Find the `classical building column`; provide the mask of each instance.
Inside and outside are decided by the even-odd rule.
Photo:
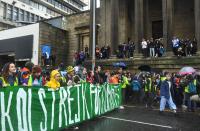
[[[174,0],[162,0],[163,14],[163,41],[164,47],[168,50],[166,51],[170,51],[172,50],[171,47],[171,41],[173,37],[173,26],[174,22],[173,21],[174,17],[173,19],[174,15]]]
[[[200,52],[200,0],[194,0],[194,4],[195,12],[194,10],[195,16],[195,36],[197,40],[198,52]]]
[[[149,39],[151,36],[152,38],[152,32],[151,34],[152,31],[150,21],[151,23],[150,19],[149,8],[149,0],[145,0],[144,3],[144,38]]]
[[[118,21],[119,27],[118,25],[119,29],[119,44],[126,42],[128,42],[128,38],[127,29],[128,31],[127,20],[128,14],[127,9],[128,11],[127,7],[128,9],[127,1],[125,0],[119,0],[119,23]]]
[[[134,40],[136,44],[136,46],[135,44],[136,48],[135,52],[138,53],[139,53],[141,48],[140,49],[140,44],[142,39],[144,36],[144,4],[143,2],[145,1],[141,0],[135,0],[134,6],[135,10],[135,40]]]
[[[102,46],[107,45],[111,46],[111,1],[109,0],[101,0],[100,5],[101,3],[100,10],[100,16],[101,14],[100,18],[101,17],[100,21],[100,25],[99,32],[100,30],[99,37],[100,38],[101,38],[99,42],[99,46]]]
[[[118,48],[119,42],[119,0],[111,0],[111,53],[113,54],[117,53],[115,52]]]

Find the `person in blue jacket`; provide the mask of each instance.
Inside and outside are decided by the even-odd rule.
[[[132,81],[131,84],[133,92],[134,102],[135,103],[139,103],[140,101],[140,95],[141,85],[137,77],[135,76]]]
[[[161,85],[160,94],[161,98],[160,103],[160,112],[162,113],[164,110],[167,102],[171,110],[173,110],[173,113],[176,113],[177,108],[172,99],[172,97],[170,89],[172,86],[172,84],[170,80],[171,80],[171,75],[170,73],[166,73],[166,80],[163,81]]]

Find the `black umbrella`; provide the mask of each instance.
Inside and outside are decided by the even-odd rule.
[[[151,67],[148,65],[142,65],[137,68],[141,71],[151,72]]]

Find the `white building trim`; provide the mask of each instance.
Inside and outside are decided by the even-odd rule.
[[[24,36],[33,35],[33,46],[32,57],[31,61],[35,64],[38,65],[39,53],[39,23],[35,23],[37,24],[33,24],[26,26],[10,29],[8,30],[0,31],[0,40],[10,39],[13,38],[20,37]]]

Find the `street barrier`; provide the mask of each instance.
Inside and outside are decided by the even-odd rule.
[[[121,89],[120,85],[112,85],[108,84],[100,85],[92,85],[88,83],[82,83],[82,84],[71,86],[66,87],[62,87],[58,90],[54,91],[45,87],[18,87],[14,87],[0,88],[0,131],[46,131],[53,130],[57,131],[63,128],[66,128],[70,126],[93,118],[101,115],[107,112],[111,111],[120,106],[121,102]]]

